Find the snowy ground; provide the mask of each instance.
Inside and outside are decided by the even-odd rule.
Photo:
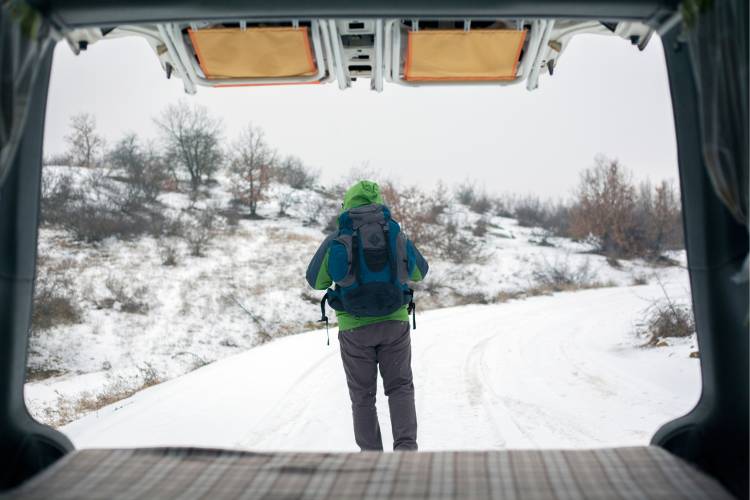
[[[26,404],[34,418],[55,425],[66,423],[150,385],[165,382],[115,406],[130,405],[155,393],[169,401],[178,397],[166,391],[208,373],[221,373],[213,383],[205,383],[207,401],[218,387],[228,391],[226,404],[237,405],[226,417],[242,419],[246,433],[258,432],[270,447],[316,447],[321,443],[287,438],[257,423],[261,413],[283,413],[294,395],[287,393],[295,379],[312,375],[294,392],[339,395],[331,404],[308,401],[310,419],[319,418],[349,432],[348,414],[338,415],[347,398],[335,346],[326,349],[318,333],[285,339],[279,337],[316,328],[320,293],[309,290],[303,278],[307,262],[324,235],[322,226],[340,203],[315,190],[295,190],[275,183],[260,209],[261,220],[240,220],[236,228],[221,220],[203,257],[191,256],[182,238],[145,236],[126,241],[111,238],[95,245],[77,242],[62,228],[41,228],[39,250],[50,273],[71,280],[71,297],[83,313],[79,324],[55,326],[32,335],[29,352],[30,373],[36,374],[26,386]],[[540,229],[519,226],[512,218],[484,216],[488,233],[478,238],[471,233],[480,216],[455,203],[448,212],[466,237],[481,241],[482,260],[462,266],[432,257],[429,278],[416,289],[419,310],[475,303],[494,303],[537,286],[533,272],[543,266],[566,266],[573,271],[585,267],[593,282],[616,287],[420,314],[415,340],[415,365],[420,393],[423,445],[435,447],[430,438],[451,421],[467,422],[454,441],[443,436],[433,442],[465,448],[487,443],[512,445],[597,443],[613,439],[643,443],[658,423],[687,410],[697,391],[697,361],[687,356],[697,348],[686,345],[645,349],[634,348],[646,340],[634,337],[635,324],[653,300],[662,297],[657,281],[666,282],[672,298],[685,304],[690,294],[684,267],[653,267],[639,260],[610,263],[603,256],[591,254],[587,245],[562,238],[545,237]],[[229,198],[227,180],[220,176],[207,197],[192,207],[185,193],[163,193],[158,200],[164,213],[190,219],[210,205],[226,208]],[[607,426],[615,411],[628,412],[641,391],[649,395],[641,404],[645,421],[632,429],[609,433]],[[623,372],[639,372],[649,360],[654,384],[620,377],[615,369],[632,358],[636,368],[622,367]],[[485,440],[490,428],[474,425],[485,413],[504,425],[501,437]],[[252,436],[232,442],[206,435],[205,444],[267,446]],[[66,167],[46,167],[44,176],[72,173],[83,182],[91,170]],[[192,418],[187,402],[162,410],[165,423],[172,417]],[[543,422],[550,410],[558,421],[578,422],[556,432]],[[314,423],[285,423],[280,415],[277,424],[313,431],[308,440],[318,435]],[[177,257],[175,266],[163,266],[163,247],[173,246]],[[132,313],[117,299],[123,294],[146,306]],[[535,413],[542,415],[523,424],[507,425],[511,416]],[[339,447],[351,445],[346,432],[330,442]],[[294,360],[305,353],[320,361],[320,366]],[[668,381],[670,397],[651,394]],[[585,410],[594,399],[593,414],[570,407],[577,400]],[[287,200],[286,216],[278,216],[280,200]],[[93,421],[90,417],[71,425],[73,430]],[[211,362],[199,371],[174,382],[168,382]],[[206,407],[205,418],[222,418]],[[81,433],[82,444],[98,444],[98,438],[89,441]],[[280,340],[256,348],[272,337]],[[240,362],[243,371],[227,368]],[[600,378],[607,385],[595,391]],[[684,264],[683,253],[673,256]],[[577,399],[579,385],[585,398]]]
[[[689,411],[700,395],[699,362],[688,355],[696,347],[692,338],[662,348],[642,348],[632,332],[638,311],[663,292],[656,284],[571,292],[492,305],[449,308],[420,314],[413,336],[413,359],[419,423],[419,442],[422,450],[536,447],[580,447],[644,444],[661,424]],[[329,347],[320,330],[283,338],[204,367],[95,412],[62,428],[78,447],[178,445],[220,446],[261,450],[354,450],[349,401],[335,334]],[[387,409],[381,386],[378,394],[380,418],[386,444],[391,439]],[[678,276],[666,285],[670,293],[684,299],[685,283]]]

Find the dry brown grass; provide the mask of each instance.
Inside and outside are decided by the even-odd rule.
[[[134,386],[130,385],[123,379],[112,380],[101,392],[96,393],[84,392],[76,400],[66,400],[59,392],[56,407],[45,409],[44,423],[56,427],[60,427],[77,419],[90,412],[94,411],[132,396],[138,392],[147,388],[163,382],[151,365],[147,363],[145,367],[140,368],[143,379],[141,383]]]

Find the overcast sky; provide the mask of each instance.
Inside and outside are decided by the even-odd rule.
[[[98,42],[76,57],[64,43],[58,46],[55,53],[46,123],[46,153],[63,152],[70,115],[82,112],[94,113],[99,130],[111,145],[125,132],[132,131],[149,138],[157,135],[152,118],[169,103],[184,98],[206,105],[225,123],[225,135],[230,139],[249,121],[264,128],[269,142],[283,154],[294,154],[310,165],[321,169],[326,183],[346,174],[351,167],[365,163],[400,181],[432,186],[440,179],[452,184],[471,179],[491,192],[535,193],[544,196],[560,197],[569,195],[582,169],[591,166],[597,152],[617,158],[640,178],[677,179],[676,145],[666,72],[660,41],[655,36],[644,53],[616,37],[586,35],[575,38],[561,57],[553,77],[542,76],[539,89],[528,93],[523,85],[508,87],[457,87],[409,88],[387,84],[383,93],[371,92],[367,79],[356,83],[354,88],[341,92],[335,84],[302,86],[216,89],[199,88],[197,96],[185,96],[180,79],[167,80],[147,42],[134,38]]]

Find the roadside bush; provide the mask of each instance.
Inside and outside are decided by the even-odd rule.
[[[664,298],[654,302],[645,310],[642,322],[637,325],[637,333],[641,336],[646,338],[646,346],[659,346],[668,338],[682,338],[691,336],[695,331],[695,325],[692,310],[689,305],[675,303],[665,294]]]

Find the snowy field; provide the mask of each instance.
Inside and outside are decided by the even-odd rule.
[[[418,315],[418,329],[412,333],[420,448],[424,450],[538,447],[586,447],[645,444],[660,425],[690,410],[700,395],[699,362],[688,355],[695,347],[693,338],[662,347],[642,348],[632,333],[639,309],[663,292],[655,285],[606,288],[538,297],[492,305],[474,305],[431,311]],[[347,391],[335,334],[327,347],[324,332],[319,330],[273,341],[146,390],[61,428],[80,447],[100,447],[178,445],[215,446],[259,450],[355,450]],[[378,395],[380,419],[387,449],[391,439],[386,401],[380,386]],[[684,295],[685,283],[677,279],[665,285],[676,296]]]
[[[340,199],[322,190],[294,190],[274,183],[259,209],[260,219],[240,219],[235,226],[220,216],[203,256],[192,255],[184,237],[144,235],[124,240],[111,237],[95,244],[82,243],[58,226],[40,228],[39,254],[46,276],[69,281],[66,295],[80,311],[79,321],[33,332],[29,348],[29,374],[25,394],[28,411],[40,421],[64,428],[79,446],[192,444],[260,449],[353,449],[348,399],[333,326],[330,348],[317,326],[320,292],[309,290],[303,278],[307,262],[324,236],[325,222],[338,211]],[[429,277],[417,287],[418,329],[414,333],[414,357],[421,446],[425,449],[542,446],[586,446],[645,443],[660,424],[690,410],[700,391],[696,338],[662,340],[657,347],[643,347],[647,339],[635,334],[647,308],[663,297],[662,284],[674,302],[689,305],[689,289],[683,251],[671,254],[673,266],[657,266],[638,260],[613,261],[591,252],[591,245],[552,236],[538,228],[522,227],[512,218],[478,214],[455,202],[445,212],[465,240],[475,242],[482,258],[461,265],[431,255]],[[166,215],[190,223],[211,207],[228,207],[230,196],[227,178],[219,176],[204,198],[193,204],[184,193],[166,192],[159,196],[159,209]],[[585,275],[584,290],[553,294],[539,281],[539,270]],[[67,167],[45,167],[44,178],[70,174],[83,184],[92,170]],[[172,248],[176,262],[164,264],[164,248]],[[388,415],[382,413],[383,432],[388,435]],[[486,231],[475,233],[481,219]],[[286,214],[279,215],[282,199]]]

